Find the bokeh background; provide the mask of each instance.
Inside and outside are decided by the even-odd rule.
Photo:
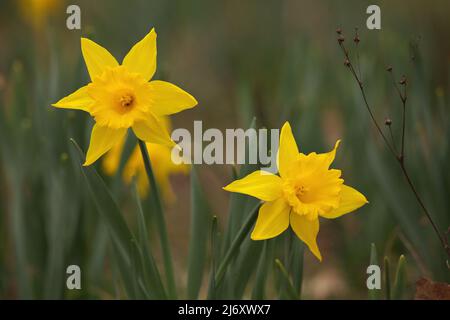
[[[312,299],[337,298],[363,299],[367,297],[366,278],[371,243],[375,243],[380,257],[389,256],[394,271],[399,254],[405,254],[407,263],[406,299],[414,296],[416,280],[423,276],[438,281],[449,281],[450,275],[442,249],[406,184],[397,165],[374,130],[356,84],[343,63],[343,57],[336,40],[336,28],[341,27],[352,55],[356,53],[352,39],[355,27],[360,28],[359,60],[365,88],[376,117],[382,123],[387,116],[393,120],[392,128],[398,146],[400,142],[401,104],[385,66],[392,65],[395,77],[408,76],[408,86],[406,162],[413,179],[441,230],[445,232],[450,224],[449,82],[450,68],[450,3],[446,1],[344,1],[234,1],[108,1],[69,1],[81,7],[81,30],[68,30],[65,23],[67,2],[46,0],[0,1],[0,298],[115,298],[114,273],[108,253],[109,238],[87,190],[68,138],[73,138],[87,150],[92,121],[86,113],[51,109],[51,104],[89,81],[80,48],[80,36],[87,36],[109,49],[120,61],[130,47],[155,26],[158,36],[158,68],[155,78],[175,83],[195,96],[199,102],[198,107],[173,116],[173,127],[192,128],[194,120],[202,120],[204,128],[248,128],[255,116],[257,127],[278,128],[289,119],[302,152],[324,152],[332,148],[337,138],[343,139],[334,165],[343,170],[347,182],[365,194],[371,204],[338,220],[322,221],[318,241],[325,259],[320,264],[305,250],[303,297]],[[186,284],[187,249],[190,237],[190,175],[178,175],[171,178],[176,200],[166,205],[168,229],[175,262],[177,286],[182,289]],[[219,216],[219,230],[226,225],[230,195],[220,188],[232,180],[232,165],[201,165],[197,169],[211,212]],[[77,263],[83,271],[83,291],[65,291],[65,267]],[[130,191],[118,176],[105,178],[125,213],[129,204]],[[366,7],[371,4],[380,4],[382,30],[366,29]]]

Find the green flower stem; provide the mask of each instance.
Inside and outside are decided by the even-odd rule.
[[[287,288],[287,293],[290,299],[295,300],[299,300],[299,295],[294,287],[291,279],[288,272],[281,261],[279,259],[275,259],[275,264],[277,268],[280,272],[283,278],[285,284]],[[285,288],[281,289],[284,291]]]
[[[151,190],[155,204],[156,214],[156,221],[160,237],[161,247],[162,247],[163,257],[165,268],[165,272],[168,288],[169,298],[176,299],[176,288],[174,278],[173,266],[171,253],[168,239],[166,223],[160,198],[154,174],[153,173],[150,159],[146,145],[144,141],[138,139],[138,143],[140,148],[143,159]]]
[[[254,207],[234,239],[232,242],[230,247],[226,253],[224,258],[220,264],[217,270],[215,281],[216,288],[219,287],[224,277],[227,268],[232,259],[237,253],[240,246],[245,238],[249,232],[254,223],[255,223],[258,212],[259,206],[260,208],[261,203],[259,203]]]

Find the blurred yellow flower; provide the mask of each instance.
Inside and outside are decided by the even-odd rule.
[[[175,196],[170,183],[169,177],[173,174],[187,174],[189,171],[189,166],[186,164],[176,164],[172,161],[171,154],[171,148],[163,145],[151,143],[146,143],[155,176],[156,181],[164,199],[169,203],[174,201]],[[134,177],[136,179],[139,195],[143,198],[147,196],[149,191],[149,184],[143,160],[138,146],[137,145],[127,160],[122,173],[122,177],[127,184],[131,183]],[[126,138],[118,143],[107,153],[103,159],[102,166],[105,173],[109,175],[115,175],[119,167]],[[163,117],[161,121],[168,131],[170,131],[170,123],[168,117]]]
[[[22,15],[34,28],[39,29],[43,27],[47,20],[47,18],[61,8],[63,1],[59,0],[19,0],[19,6],[20,12]]]
[[[367,203],[366,197],[356,190],[346,185],[341,177],[341,171],[329,168],[335,157],[336,151],[341,141],[337,141],[335,147],[331,152],[320,154],[314,152],[307,155],[299,152],[289,124],[287,121],[283,127],[281,132],[277,166],[279,171],[279,176],[261,170],[253,172],[247,176],[228,185],[224,189],[228,191],[241,193],[253,196],[266,202],[260,208],[255,227],[251,235],[252,240],[262,240],[272,238],[277,236],[287,229],[290,225],[298,237],[305,242],[313,254],[321,261],[322,259],[316,240],[319,229],[319,216],[324,218],[333,219],[355,210]]]
[[[156,33],[153,28],[141,41],[134,45],[125,57],[121,66],[116,60],[105,48],[86,38],[81,38],[81,49],[92,82],[54,104],[56,108],[76,109],[88,112],[96,121],[92,131],[90,144],[84,165],[90,165],[124,138],[128,128],[131,128],[138,138],[147,142],[166,145],[170,147],[175,146],[166,129],[159,119],[162,116],[170,115],[195,106],[198,102],[188,93],[170,83],[156,80],[149,82],[156,70]]]

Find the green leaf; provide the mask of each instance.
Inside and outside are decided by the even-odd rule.
[[[187,299],[197,299],[202,282],[207,250],[208,233],[207,232],[210,219],[209,208],[208,204],[206,200],[198,178],[196,167],[193,165],[191,172],[191,219],[189,247],[188,264],[187,293]]]
[[[163,299],[167,298],[163,283],[160,274],[153,257],[149,242],[150,240],[142,207],[141,200],[139,196],[136,184],[134,183],[133,193],[137,206],[138,241],[136,245],[139,253],[139,262],[142,268],[142,278],[144,281],[144,287],[152,292],[157,299]]]
[[[85,156],[75,141],[72,138],[71,140],[78,153],[78,158],[83,175],[86,179],[89,191],[102,219],[108,225],[113,246],[113,255],[118,265],[127,294],[133,298],[133,282],[130,276],[131,258],[129,253],[131,240],[133,242],[133,237],[116,203],[104,182],[93,166],[82,166]]]
[[[159,233],[165,268],[165,273],[167,284],[169,298],[176,299],[177,294],[176,291],[176,287],[174,278],[173,265],[171,251],[167,233],[167,229],[161,199],[159,195],[159,190],[153,171],[150,159],[146,145],[144,141],[138,139],[138,143],[140,148],[150,186],[151,196],[155,210],[156,215],[155,215],[158,233]]]
[[[232,294],[231,298],[236,299],[242,299],[244,293],[247,285],[257,269],[260,255],[261,255],[264,243],[263,241],[255,241],[248,237],[244,239],[244,240],[240,248],[239,253],[233,260],[230,266],[228,274],[227,281],[231,283]]]
[[[387,256],[385,256],[384,259],[384,280],[385,294],[386,300],[390,300],[391,298],[391,291],[390,272],[390,266],[389,260]]]
[[[131,258],[128,254],[128,251],[126,256],[123,256],[121,247],[120,249],[114,239],[111,243],[112,247],[111,253],[112,261],[114,261],[113,265],[115,266],[119,273],[121,281],[125,290],[127,297],[131,299],[136,299],[135,291],[133,288],[134,280],[130,271],[131,265]],[[110,230],[110,235],[112,240],[111,232]],[[118,288],[115,289],[119,292]]]
[[[247,216],[247,220],[243,224],[235,237],[225,255],[218,268],[216,276],[216,286],[219,287],[223,280],[227,268],[233,257],[235,257],[239,251],[240,246],[245,238],[249,233],[251,228],[255,222],[258,212],[260,206],[259,202],[251,211]]]
[[[290,269],[289,269],[292,275],[293,285],[300,299],[301,295],[303,278],[304,260],[304,254],[305,246],[303,242],[294,235],[292,238],[292,253]]]
[[[298,300],[299,298],[298,294],[295,289],[292,282],[286,269],[282,263],[279,259],[275,259],[275,264],[277,269],[280,273],[282,277],[281,277],[284,285],[281,286],[281,288],[286,288],[286,292],[288,297],[293,300]]]
[[[213,215],[211,226],[211,271],[209,287],[208,292],[208,299],[216,299],[217,297],[217,287],[215,279],[216,279],[216,264],[218,253],[218,238],[217,221],[217,217]]]
[[[252,299],[261,300],[265,298],[265,292],[266,284],[268,277],[269,266],[268,261],[268,251],[267,246],[268,248],[269,242],[264,240],[262,252],[259,259],[258,266],[256,271],[255,282],[252,293]]]
[[[27,270],[28,266],[28,259],[27,236],[25,219],[25,213],[23,206],[24,201],[20,189],[18,182],[20,179],[20,175],[15,174],[12,171],[11,176],[11,180],[15,176],[17,180],[11,182],[13,198],[12,196],[11,213],[11,226],[10,226],[14,242],[14,250],[16,257],[16,265],[18,284],[18,292],[21,299],[32,299],[32,286],[29,274]]]
[[[398,262],[394,284],[392,292],[392,299],[397,300],[402,299],[405,291],[406,281],[406,260],[404,255],[401,255]]]
[[[141,298],[138,286],[139,263],[138,251],[135,240],[134,238],[130,243],[131,263],[130,273],[132,282],[133,297],[137,299],[141,299]]]

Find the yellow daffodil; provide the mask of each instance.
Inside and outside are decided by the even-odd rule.
[[[81,38],[81,50],[92,82],[52,105],[57,108],[76,109],[86,111],[96,120],[91,135],[90,144],[84,165],[90,165],[124,138],[128,128],[131,128],[138,138],[150,143],[162,144],[172,147],[174,144],[164,126],[161,122],[160,117],[176,113],[195,106],[197,102],[194,97],[171,83],[156,80],[150,81],[156,70],[156,33],[153,28],[141,41],[134,45],[119,65],[115,58],[104,48],[87,38]]]
[[[155,176],[156,181],[166,202],[171,202],[176,198],[170,184],[169,177],[173,174],[187,174],[189,170],[189,166],[185,164],[176,164],[172,161],[171,154],[171,148],[166,146],[152,143],[146,143]],[[125,164],[122,175],[125,182],[129,184],[135,177],[139,194],[142,198],[148,195],[149,189],[149,183],[147,177],[143,160],[140,153],[139,146],[136,146]],[[104,172],[109,175],[114,175],[118,170],[125,141],[123,138],[122,141],[116,144],[105,156],[102,163]],[[170,130],[169,118],[165,117],[160,120],[169,132]]]
[[[367,203],[366,197],[356,190],[344,184],[340,170],[329,168],[333,161],[340,141],[336,142],[335,147],[331,152],[320,154],[314,152],[307,154],[299,153],[297,145],[288,122],[285,122],[281,132],[277,163],[279,175],[272,174],[264,171],[256,171],[239,180],[235,181],[223,188],[228,191],[246,194],[265,201],[260,208],[255,226],[250,238],[254,240],[262,240],[272,238],[277,236],[287,229],[290,225],[296,234],[309,248],[314,255],[321,261],[322,259],[316,240],[319,229],[319,217],[333,219],[355,210]]]

